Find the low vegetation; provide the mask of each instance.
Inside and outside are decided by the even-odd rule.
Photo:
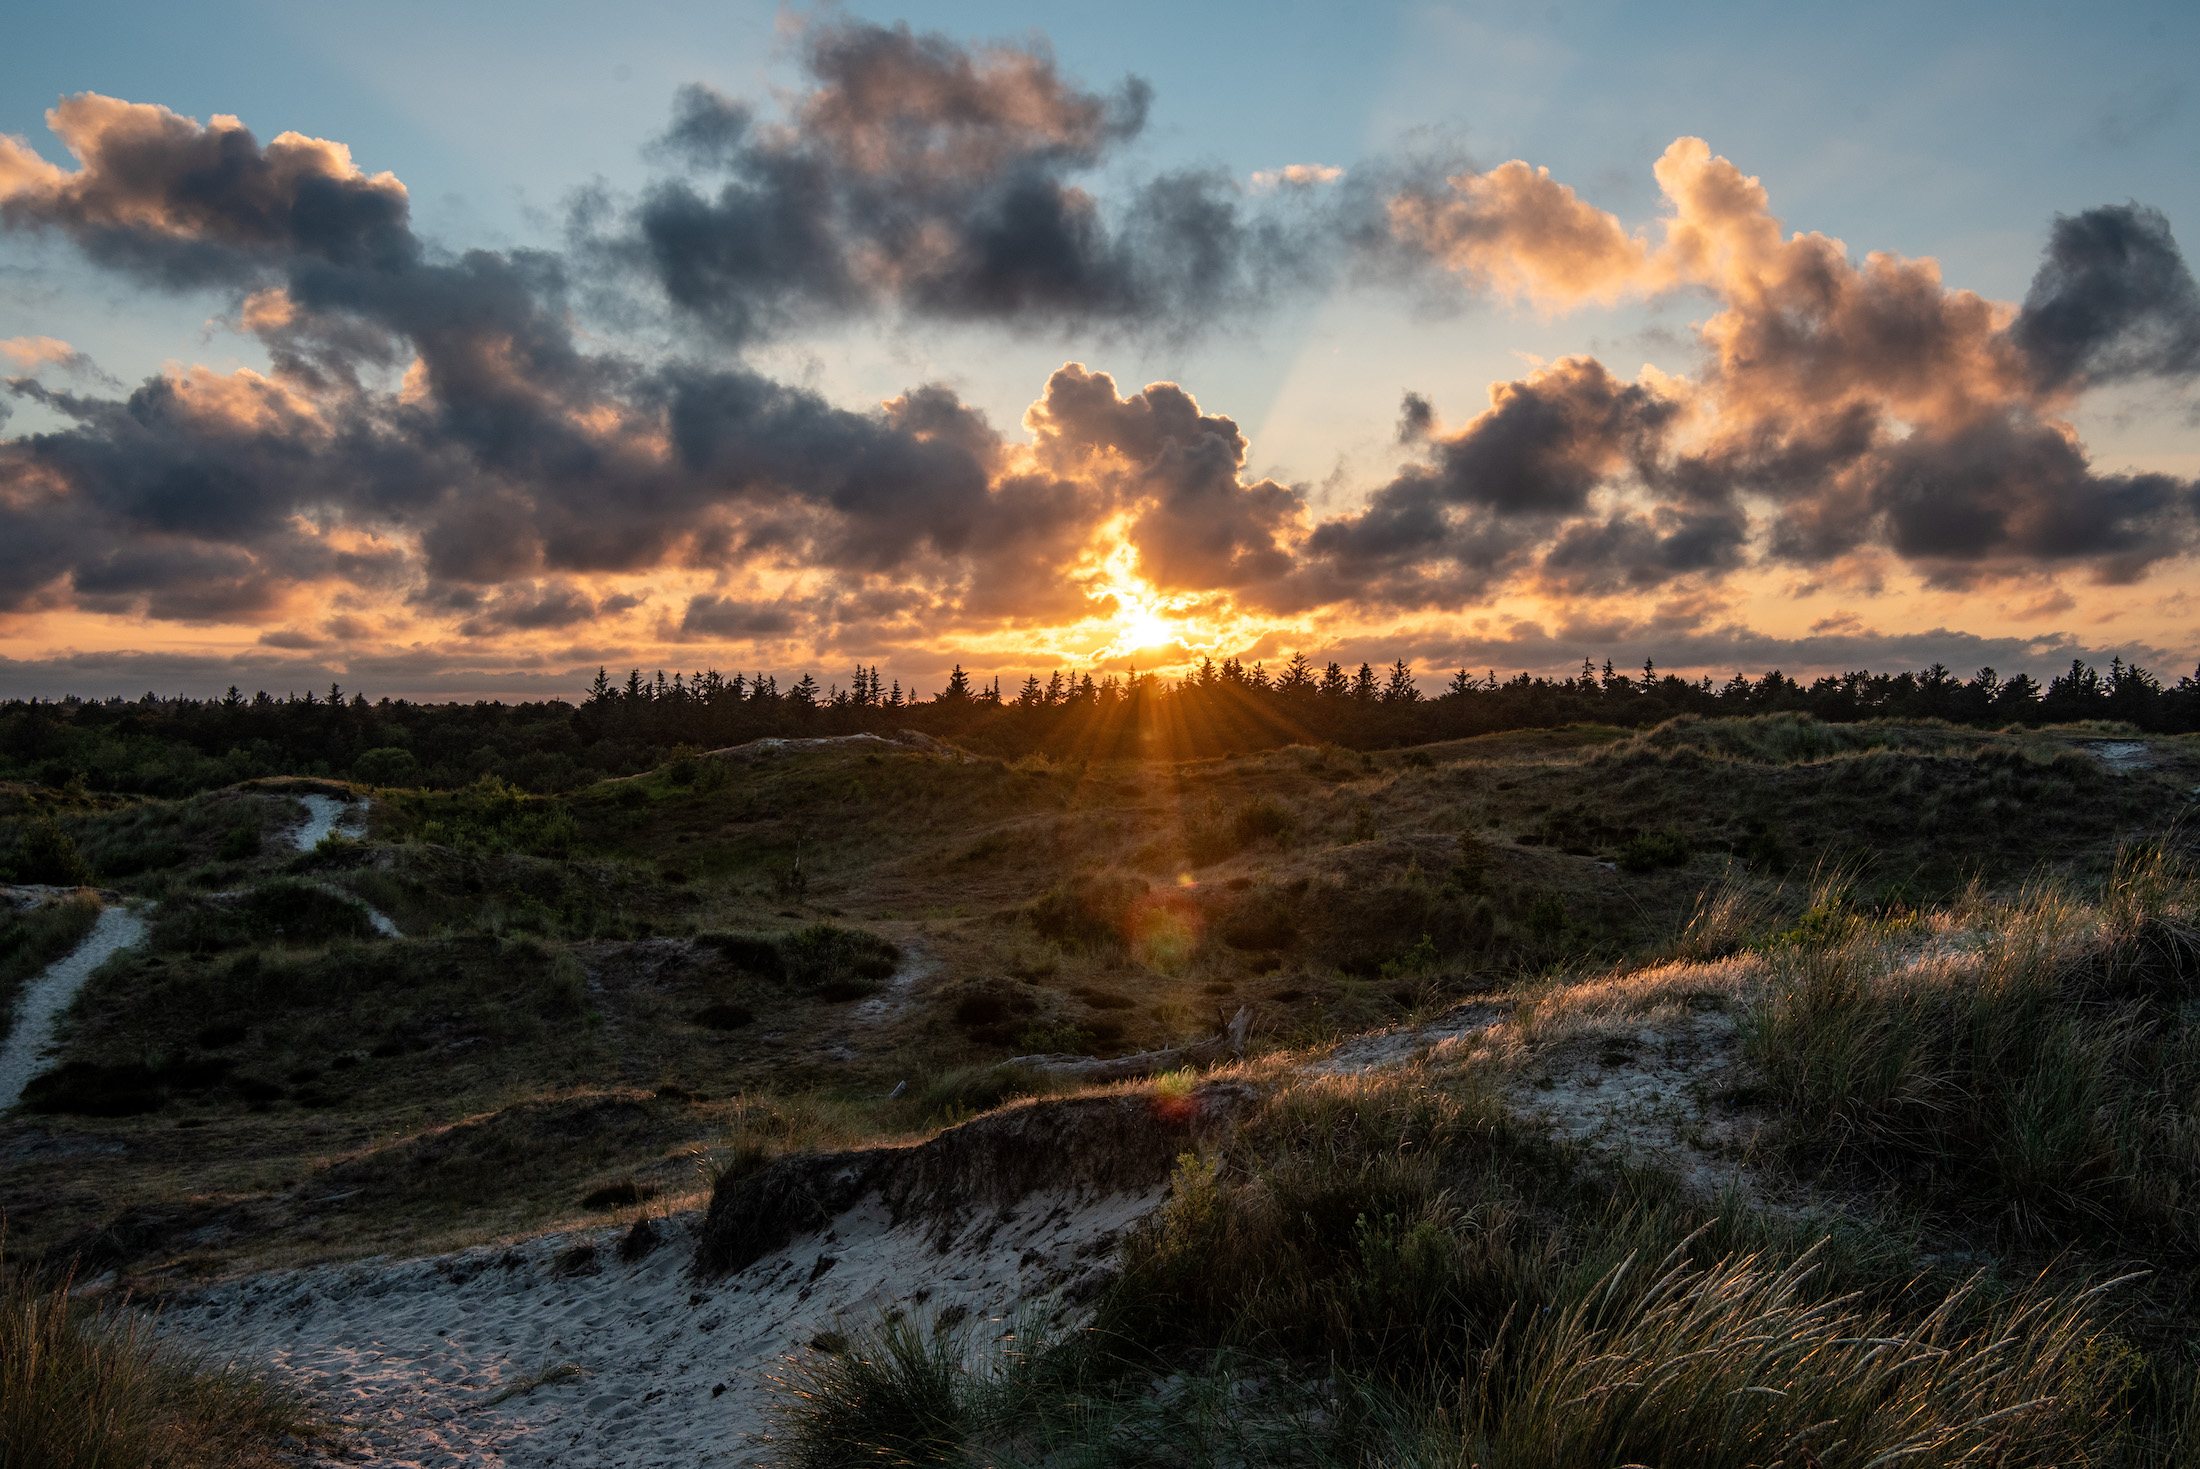
[[[168,799],[52,784],[10,790],[0,860],[60,853],[149,912],[149,938],[95,973],[61,1024],[59,1056],[0,1127],[0,1186],[17,1255],[69,1259],[143,1293],[254,1265],[447,1247],[566,1223],[646,1220],[787,1153],[919,1138],[1017,1099],[1075,1090],[1047,1056],[1114,1057],[1211,1038],[1242,1011],[1251,1047],[1229,1072],[1262,1099],[1232,1142],[1180,1165],[1170,1205],[1130,1238],[1081,1332],[1034,1318],[1006,1349],[971,1325],[905,1318],[817,1349],[790,1377],[788,1439],[809,1463],[946,1459],[1534,1464],[1771,1463],[2173,1463],[2194,1438],[2200,1257],[2190,1117],[2200,1104],[2200,917],[2180,813],[2200,776],[2200,741],[2110,727],[1981,729],[1770,714],[1526,730],[1382,751],[1316,740],[1184,761],[1016,758],[882,742],[673,755],[626,778],[533,787],[487,768],[447,787],[376,745],[378,790],[326,780],[258,780]],[[1699,1110],[1676,1138],[1695,1174],[1551,1123],[1536,1107],[1620,1076],[1686,1025],[1710,1059],[1673,1083]],[[1308,1077],[1292,1059],[1465,1002],[1502,1021],[1482,1043],[1377,1074]],[[0,960],[17,983],[77,941],[97,909],[67,897],[5,915]],[[297,850],[305,794],[363,800],[364,834]]]
[[[0,1464],[17,1469],[104,1469],[124,1465],[160,1469],[268,1469],[295,1462],[291,1447],[314,1428],[303,1403],[258,1376],[213,1364],[158,1341],[153,1323],[132,1312],[71,1304],[68,1278],[42,1282],[33,1270],[17,1269],[0,1278]]]

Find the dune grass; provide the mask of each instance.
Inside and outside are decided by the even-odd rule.
[[[220,1366],[160,1341],[150,1320],[125,1308],[98,1309],[71,1303],[67,1280],[43,1283],[27,1269],[15,1268],[0,1283],[0,1469],[260,1469],[294,1461],[284,1442],[312,1431],[303,1404],[255,1375],[232,1366]]]
[[[1556,984],[1515,1017],[1525,1046],[1566,1042],[1572,1020],[1711,1005],[1737,1015],[1743,1074],[1783,1121],[1776,1163],[1848,1188],[1839,1214],[1782,1212],[1685,1196],[1671,1179],[1553,1143],[1508,1108],[1505,1048],[1342,1077],[1274,1071],[1257,1114],[1216,1154],[1181,1158],[1168,1201],[1120,1246],[1120,1276],[1067,1336],[941,1328],[898,1316],[800,1364],[786,1384],[784,1435],[792,1463],[1210,1463],[1574,1466],[2169,1465],[2200,1449],[2200,1394],[2188,1325],[2200,1152],[2189,1124],[2200,1086],[2200,886],[2168,846],[2129,850],[2098,888],[2043,882],[2001,898],[1976,889],[1934,913],[1857,906],[1838,871],[1815,886],[1803,919],[1714,891],[1666,963]]]
[[[11,1030],[15,1000],[22,987],[52,963],[74,950],[96,923],[102,906],[94,893],[84,892],[56,901],[43,903],[24,910],[0,906],[0,1038]]]
[[[1801,1165],[1894,1179],[1939,1210],[1965,1210],[2035,1239],[2091,1234],[2161,1236],[2187,1250],[2200,1243],[2200,1134],[2190,1120],[2200,1084],[2200,893],[2183,863],[2157,846],[2127,853],[2097,896],[2088,899],[2059,884],[2042,884],[2002,901],[1977,896],[1926,924],[1832,923],[1769,954],[1771,979],[1742,1013],[1746,1049],[1788,1122],[1788,1152]]]

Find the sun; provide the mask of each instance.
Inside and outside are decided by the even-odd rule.
[[[1128,657],[1139,652],[1187,643],[1195,633],[1180,615],[1197,599],[1164,595],[1138,571],[1139,550],[1113,526],[1112,547],[1098,560],[1086,594],[1097,601],[1112,601],[1115,610],[1100,625],[1109,641],[1090,655],[1096,660]]]

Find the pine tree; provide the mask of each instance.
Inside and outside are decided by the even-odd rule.
[[[814,708],[818,702],[819,690],[814,678],[806,671],[789,693],[790,702],[801,708]]]
[[[1364,661],[1352,680],[1351,697],[1356,701],[1364,704],[1374,702],[1379,694],[1376,678],[1370,665]]]
[[[1452,677],[1447,687],[1447,697],[1464,698],[1476,690],[1476,683],[1462,666]]]
[[[1414,680],[1410,666],[1401,658],[1390,669],[1381,694],[1382,701],[1391,704],[1407,704],[1419,701],[1421,694]]]
[[[957,662],[953,667],[947,687],[941,693],[935,702],[953,704],[968,703],[972,697],[969,677]]]
[[[1293,654],[1284,671],[1276,680],[1275,687],[1277,692],[1289,695],[1310,695],[1316,691],[1316,676],[1313,666],[1304,653],[1300,651]]]
[[[1032,710],[1041,706],[1045,700],[1045,691],[1034,673],[1027,675],[1026,681],[1015,700],[1015,704],[1019,709]]]
[[[1343,699],[1349,697],[1351,690],[1351,680],[1333,660],[1325,667],[1318,688],[1320,695],[1330,699]]]

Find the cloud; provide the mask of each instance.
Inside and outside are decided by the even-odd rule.
[[[1580,200],[1571,188],[1552,179],[1549,171],[1515,160],[1483,173],[1461,173],[1448,178],[1445,194],[1416,188],[1398,193],[1388,204],[1392,236],[1410,251],[1425,256],[1482,290],[1560,310],[1591,300],[1607,302],[1666,283],[1669,269],[1641,238],[1628,233],[1615,217]]]
[[[2087,388],[2139,375],[2181,381],[2200,370],[2200,297],[2161,215],[2134,204],[2058,218],[2022,308],[1946,286],[1936,265],[1785,231],[1761,182],[1687,138],[1656,161],[1663,213],[1633,229],[1523,161],[1416,183],[1408,170],[1281,170],[1276,192],[1341,200],[1304,231],[1251,211],[1223,172],[1163,175],[1104,198],[1093,190],[1145,124],[1143,83],[1097,93],[1066,80],[1037,45],[966,48],[903,28],[833,22],[802,34],[810,85],[773,118],[700,87],[683,91],[657,153],[688,171],[588,224],[570,251],[432,251],[411,233],[402,183],[358,168],[342,145],[285,133],[263,147],[241,123],[83,95],[51,115],[79,166],[57,169],[13,140],[0,145],[0,223],[63,233],[95,261],[159,287],[218,286],[270,356],[268,372],[174,368],[124,391],[65,391],[22,376],[7,391],[58,416],[62,427],[0,441],[0,614],[51,608],[263,629],[269,647],[318,652],[302,624],[349,644],[408,621],[531,656],[653,599],[656,637],[854,650],[962,637],[1036,643],[1141,599],[1163,634],[1196,619],[1266,638],[1288,620],[1447,615],[1509,595],[1542,598],[1590,628],[1701,632],[1730,574],[1785,563],[1848,586],[1898,564],[1945,588],[2066,571],[2126,583],[2195,548],[2200,489],[2171,475],[2100,473],[2062,416]],[[1079,360],[1051,373],[1013,436],[939,383],[856,409],[771,377],[714,344],[645,359],[605,347],[587,325],[607,278],[640,276],[721,337],[742,344],[822,313],[867,312],[1057,325],[1195,322],[1245,303],[1377,218],[1390,255],[1546,311],[1664,291],[1703,296],[1694,371],[1623,378],[1590,356],[1568,357],[1491,388],[1487,408],[1456,427],[1409,392],[1397,428],[1408,461],[1353,509],[1318,517],[1302,488],[1254,474],[1246,432],[1174,381],[1127,388]],[[3,345],[25,367],[65,362],[66,345],[28,336]]]
[[[2177,248],[2166,219],[2158,210],[2134,204],[2099,208],[2055,219],[2047,253],[2010,335],[2032,365],[2037,386],[2049,392],[2081,382],[2090,385],[2141,375],[2181,378],[2200,372],[2200,290]]]
[[[1279,169],[1256,171],[1250,175],[1249,186],[1255,192],[1272,192],[1278,188],[1301,189],[1336,183],[1346,175],[1342,167],[1315,163],[1286,165]]]
[[[1704,364],[1693,379],[1646,374],[1632,409],[1604,368],[1584,359],[1492,390],[1492,410],[1455,436],[1429,439],[1431,457],[1376,493],[1365,512],[1321,525],[1308,545],[1397,599],[1438,599],[1524,564],[1522,518],[1605,507],[1556,531],[1536,564],[1546,591],[1604,594],[1743,564],[1752,541],[1768,556],[1810,566],[1880,547],[1946,586],[2080,563],[2100,581],[2126,581],[2193,548],[2200,509],[2193,484],[2164,475],[2099,475],[2057,412],[2083,386],[2143,374],[2184,380],[2200,370],[2200,296],[2160,213],[2132,205],[2059,218],[2022,312],[1943,285],[1936,262],[1875,253],[1855,262],[1837,239],[1783,231],[1762,184],[1690,137],[1667,149],[1654,169],[1668,206],[1655,243],[1523,163],[1450,179],[1447,197],[1401,193],[1391,207],[1395,242],[1482,288],[1556,307],[1682,287],[1710,291],[1719,308],[1696,328]],[[1433,411],[1409,399],[1407,438],[1426,436]]]
[[[413,251],[406,191],[388,172],[369,177],[356,168],[345,145],[285,131],[263,148],[235,117],[217,116],[204,125],[159,106],[135,104],[89,92],[64,99],[46,114],[48,125],[80,163],[73,172],[48,163],[20,139],[0,137],[0,224],[12,229],[57,230],[72,239],[90,258],[172,288],[234,282],[294,256],[311,256],[337,265],[390,264]]]
[[[35,372],[45,365],[56,365],[72,371],[90,370],[89,359],[66,342],[47,336],[19,336],[0,340],[0,356],[23,372]]]
[[[760,120],[748,105],[699,84],[683,88],[655,153],[690,170],[650,185],[616,230],[602,229],[602,200],[577,221],[592,251],[648,278],[677,312],[729,342],[748,342],[819,316],[891,309],[922,317],[1036,327],[1094,323],[1186,329],[1221,312],[1252,306],[1279,277],[1310,268],[1315,248],[1276,221],[1249,216],[1226,173],[1183,169],[1147,179],[1111,209],[1080,184],[1144,130],[1151,88],[1134,76],[1105,96],[1068,82],[1039,44],[965,47],[937,34],[843,20],[807,27],[801,56],[811,84],[777,123]]]

